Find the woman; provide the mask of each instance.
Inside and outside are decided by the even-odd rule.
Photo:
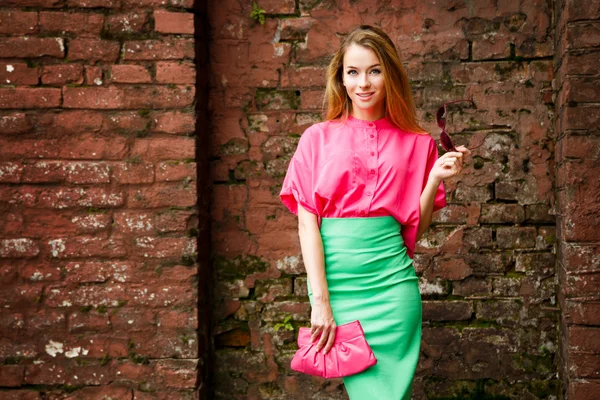
[[[439,158],[435,141],[417,124],[409,82],[393,43],[381,29],[362,25],[347,36],[329,64],[326,89],[327,121],[310,126],[302,136],[288,169],[280,195],[282,202],[299,218],[299,234],[303,258],[307,272],[311,307],[311,332],[313,342],[320,334],[317,349],[327,352],[333,347],[336,326],[358,319],[378,361],[376,365],[360,373],[343,379],[350,399],[411,399],[413,379],[419,356],[421,336],[421,299],[412,259],[416,241],[430,225],[433,212],[446,205],[443,180],[459,174],[469,150],[461,146]]]

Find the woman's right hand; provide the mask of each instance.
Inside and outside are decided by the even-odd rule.
[[[316,301],[315,299],[311,313],[311,342],[312,344],[321,333],[321,336],[317,345],[317,352],[323,349],[326,355],[334,344],[336,332],[336,324],[333,315],[330,303],[329,301]]]

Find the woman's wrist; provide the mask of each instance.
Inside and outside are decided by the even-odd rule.
[[[317,304],[328,304],[330,300],[328,294],[317,294],[313,293],[312,298],[313,296],[313,302],[315,302]]]

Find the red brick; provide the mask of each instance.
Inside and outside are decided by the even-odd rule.
[[[160,326],[166,329],[189,328],[193,329],[197,329],[198,321],[197,314],[193,312],[165,311],[161,311],[158,315],[158,319]]]
[[[181,259],[181,257],[193,255],[196,251],[196,238],[158,237],[145,236],[143,237],[136,238],[134,243],[135,251],[147,258],[170,258]]]
[[[25,371],[25,366],[21,365],[0,365],[0,387],[18,387],[22,385]]]
[[[60,86],[67,84],[75,83],[79,84],[83,83],[83,66],[76,64],[64,64],[62,65],[56,65],[44,66],[42,72],[42,84]]]
[[[3,392],[3,400],[42,400],[42,396],[39,391],[31,390],[10,390],[12,391]]]
[[[28,164],[24,167],[23,182],[37,183],[60,182],[65,181],[71,183],[81,184],[102,183],[106,183],[110,182],[110,175],[108,165],[102,163],[84,162],[68,162],[52,161],[46,162],[42,161],[34,164]]]
[[[41,88],[0,88],[0,108],[10,109],[13,108],[52,108],[60,106],[61,98],[61,89]]]
[[[152,285],[143,284],[135,285],[131,284],[128,293],[130,300],[128,305],[137,307],[141,306],[146,307],[171,307],[179,305],[188,305],[193,304],[194,294],[193,288],[189,285],[179,286],[171,284],[167,285],[156,284]],[[152,347],[150,343],[146,343],[145,346]],[[145,354],[149,353],[153,350],[147,351],[143,350]]]
[[[600,334],[600,327],[570,326],[569,325],[567,335],[567,342],[570,349],[574,351],[600,354],[600,342],[597,335]]]
[[[68,323],[69,327],[69,332],[73,333],[92,332],[103,332],[111,329],[110,319],[105,315],[101,315],[94,313],[75,312],[70,315]]]
[[[69,258],[92,257],[99,257],[114,258],[124,256],[126,252],[123,241],[119,239],[113,238],[106,239],[98,237],[88,236],[52,239],[47,241],[47,251],[53,258]]]
[[[323,109],[323,103],[324,91],[320,90],[312,90],[308,91],[304,89],[301,93],[301,103],[303,109],[319,109],[317,110]]]
[[[34,58],[48,56],[58,58],[64,58],[64,40],[61,38],[46,38],[24,37],[18,37],[16,38],[0,38],[0,58]]]
[[[11,308],[20,308],[24,309],[32,305],[40,302],[42,291],[42,286],[38,284],[28,283],[23,285],[4,287],[0,291],[0,307],[7,309],[7,304]],[[2,245],[0,242],[0,257],[2,250]]]
[[[119,0],[66,0],[68,6],[71,7],[94,8],[116,8],[119,4]]]
[[[103,124],[103,128],[106,130],[114,130],[137,131],[145,130],[149,124],[149,119],[139,111],[125,111],[121,112],[112,112],[108,114],[102,114],[105,116]]]
[[[589,378],[596,379],[600,378],[600,357],[596,354],[586,354],[575,352],[569,353],[569,372],[572,377]]]
[[[157,181],[191,181],[196,180],[196,163],[178,162],[170,162],[168,161],[159,163],[156,167],[156,177]]]
[[[11,162],[0,163],[0,183],[16,183],[20,182],[23,168],[22,164]]]
[[[168,138],[138,139],[137,138],[130,153],[134,156],[138,156],[150,161],[163,160],[191,159],[195,157],[195,138],[179,137],[170,137]]]
[[[91,66],[85,66],[85,84],[90,86],[94,85],[98,86],[102,85],[103,71],[101,67]]]
[[[113,41],[94,39],[74,39],[69,42],[69,48],[68,57],[70,61],[76,61],[81,60],[94,63],[99,61],[109,63],[115,63],[119,57],[120,49],[119,42]]]
[[[57,113],[54,125],[62,131],[69,133],[98,132],[102,128],[103,120],[103,115],[100,113],[89,111],[77,111],[65,110],[58,114]]]
[[[154,182],[154,166],[153,164],[137,162],[135,159],[136,162],[128,162],[116,164],[113,168],[113,176],[116,181],[122,184],[145,184]]]
[[[65,0],[0,0],[0,6],[9,6],[30,7],[53,8],[58,7],[62,7]]]
[[[142,234],[147,235],[155,232],[154,221],[154,215],[146,212],[126,211],[115,213],[114,218],[114,227],[116,231],[129,234]]]
[[[19,63],[0,63],[0,84],[25,85],[37,85],[39,81],[39,68],[29,68],[27,64]]]
[[[472,275],[473,271],[465,261],[461,258],[454,258],[450,259],[436,259],[434,265],[433,272],[434,276],[439,277],[443,279],[454,280],[462,280],[468,276]]]
[[[260,7],[268,14],[296,14],[296,5],[294,0],[262,0],[260,3]]]
[[[471,301],[423,301],[423,321],[449,321],[466,320],[470,319],[473,313],[473,305]]]
[[[191,105],[194,101],[194,95],[195,91],[193,87],[189,87],[178,86],[174,88],[166,87],[144,87],[140,88],[132,87],[122,87],[110,86],[99,88],[76,88],[64,87],[63,92],[64,100],[63,107],[70,108],[111,109],[167,108],[186,107]]]
[[[152,8],[156,8],[163,7],[166,5],[176,8],[184,8],[189,9],[193,8],[194,0],[121,0],[121,8],[128,9],[132,8],[136,9],[141,7]]]
[[[129,41],[124,43],[123,59],[127,61],[132,60],[166,60],[189,59],[195,59],[194,41],[190,39],[169,38],[161,41],[157,40]],[[0,48],[1,50],[1,41]]]
[[[564,83],[563,87],[560,92],[557,102],[560,104],[567,102],[576,102],[580,103],[589,102],[596,102],[600,97],[600,80],[596,78],[569,78]]]
[[[68,289],[62,285],[50,286],[47,289],[45,303],[47,307],[79,307],[90,306],[97,307],[101,306],[114,307],[119,306],[120,302],[128,300],[125,286],[121,284],[107,284],[109,285],[95,286],[89,285],[76,287],[71,289]]]
[[[597,46],[597,44],[600,39],[600,22],[597,21],[583,23],[571,24],[566,25],[566,41],[568,49],[584,49]]]
[[[186,389],[184,388],[194,389],[196,386],[198,375],[197,366],[198,368],[198,360],[160,360],[154,366],[156,377],[161,386],[178,389]]]
[[[114,65],[111,69],[111,81],[117,83],[152,83],[152,78],[148,70],[144,66],[138,65]]]
[[[102,30],[104,22],[104,15],[96,13],[59,12],[48,12],[42,11],[39,16],[40,32],[47,33],[71,33],[76,34],[81,37],[99,36]]]
[[[65,283],[94,283],[111,282],[116,283],[128,281],[131,277],[135,275],[136,269],[133,263],[125,261],[102,262],[88,261],[68,262],[64,267],[65,277]]]
[[[116,14],[110,15],[107,19],[105,26],[105,29],[112,34],[121,34],[138,32],[142,32],[146,30],[146,24],[148,21],[149,17],[147,13],[137,9],[135,12]]]
[[[487,224],[509,223],[518,224],[523,222],[525,218],[525,212],[522,206],[517,204],[483,204],[481,210],[480,223]]]
[[[196,79],[196,66],[192,63],[161,62],[157,62],[156,65],[156,82],[161,83],[194,84]]]
[[[181,232],[187,230],[188,222],[192,216],[192,212],[178,211],[173,211],[166,211],[158,214],[155,219],[155,227],[158,231],[163,232]]]
[[[0,116],[0,135],[14,135],[28,132],[32,127],[31,121],[28,119],[24,113],[17,112]]]
[[[170,12],[162,10],[154,10],[155,32],[175,34],[194,34],[194,27],[193,14],[191,13]]]
[[[193,183],[186,187],[182,187],[181,183],[165,183],[163,184],[155,184],[147,188],[133,189],[129,189],[127,203],[129,207],[134,208],[178,207],[190,207],[196,205],[196,199],[195,184]]]
[[[40,251],[37,241],[31,239],[25,238],[16,238],[12,239],[4,239],[0,240],[0,257],[7,258],[23,258],[34,257],[38,255]]]
[[[171,111],[158,114],[153,114],[154,126],[153,131],[157,132],[173,134],[190,133],[194,132],[195,128],[195,118],[194,114],[176,111]]]
[[[9,10],[7,11],[0,11],[0,34],[17,35],[30,35],[38,32],[38,12],[25,12],[14,10]]]
[[[42,208],[53,208],[62,209],[76,207],[94,207],[109,208],[122,206],[124,201],[122,193],[108,189],[98,188],[50,188],[48,189],[37,189],[37,202],[36,206]]]

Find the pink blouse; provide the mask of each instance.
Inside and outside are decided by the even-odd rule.
[[[410,133],[400,130],[384,118],[376,121],[360,120],[350,116],[346,122],[328,121],[315,124],[308,128],[300,138],[297,149],[289,164],[280,195],[282,201],[290,211],[297,215],[299,203],[308,211],[322,218],[392,216],[403,226],[401,231],[409,257],[413,259],[420,214],[420,196],[427,182],[429,174],[438,156],[437,146],[431,135]],[[443,181],[438,187],[434,203],[434,211],[447,206]]]

